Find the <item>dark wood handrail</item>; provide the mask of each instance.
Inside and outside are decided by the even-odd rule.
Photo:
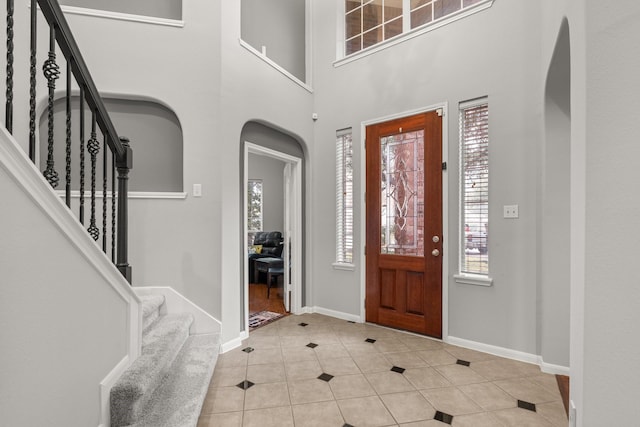
[[[49,26],[55,28],[55,35],[57,43],[63,54],[70,64],[72,72],[77,82],[84,90],[86,101],[91,110],[96,112],[97,124],[105,137],[108,145],[116,158],[116,166],[121,167],[130,166],[132,161],[132,151],[130,147],[122,144],[86,64],[69,26],[57,0],[36,0]]]

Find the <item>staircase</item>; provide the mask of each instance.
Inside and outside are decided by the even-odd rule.
[[[197,422],[219,352],[220,346],[219,334],[207,334],[191,335],[190,331],[194,321],[193,315],[188,313],[165,314],[165,297],[161,295],[142,296],[143,330],[141,354],[115,384],[111,390],[111,427],[133,426],[138,427],[195,427]]]

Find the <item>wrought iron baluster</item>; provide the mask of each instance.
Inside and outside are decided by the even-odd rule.
[[[103,142],[103,199],[102,222],[102,245],[103,251],[106,255],[107,247],[107,184],[107,150],[106,137],[104,137]]]
[[[48,149],[47,166],[43,174],[53,188],[57,187],[59,180],[58,174],[54,167],[54,156],[53,152],[54,146],[54,100],[56,81],[59,77],[60,73],[59,67],[56,62],[55,43],[55,30],[52,26],[50,29],[50,43],[48,57],[44,64],[43,69],[44,74],[48,82]]]
[[[117,160],[118,184],[118,206],[117,221],[118,225],[117,234],[117,260],[116,265],[118,269],[128,282],[132,284],[132,269],[128,262],[128,187],[129,173],[132,168],[133,162],[133,154],[128,139],[124,137],[120,137],[120,141],[125,149],[125,155]]]
[[[47,157],[37,160],[45,169],[43,173],[52,186],[56,186],[61,178],[55,170],[53,141],[54,137],[53,109],[56,81],[60,76],[60,70],[56,62],[56,52],[57,48],[66,58],[67,64],[80,89],[80,189],[79,218],[96,242],[99,238],[100,231],[96,223],[96,171],[100,144],[96,139],[96,131],[98,126],[110,151],[103,160],[103,190],[105,200],[109,185],[108,156],[111,155],[112,213],[111,253],[117,268],[131,284],[131,267],[128,261],[128,183],[129,173],[132,168],[132,151],[126,139],[119,137],[98,90],[95,85],[58,1],[46,0],[31,0],[30,94],[29,156],[34,161],[39,158],[40,148],[36,146],[36,106],[37,43],[37,14],[41,12],[49,27],[50,36],[49,51],[42,69],[47,80],[49,117]],[[85,161],[85,149],[91,157],[91,220],[85,224],[84,217],[86,201],[85,192],[86,174],[89,168]],[[92,130],[90,139],[86,134],[90,132],[85,122],[87,105],[92,114]],[[105,214],[108,204],[108,200],[103,201],[103,236],[109,231]],[[8,0],[11,8],[16,0]],[[107,235],[103,239],[103,248],[105,239],[108,243]]]
[[[66,161],[65,192],[65,200],[68,207],[71,208],[71,138],[72,134],[71,129],[71,70],[70,59],[67,62],[66,96]]]
[[[79,131],[80,133],[80,185],[79,192],[80,190],[79,211],[79,219],[82,225],[86,224],[84,218],[85,198],[84,192],[85,186],[85,145],[84,147],[85,136],[84,92],[84,87],[80,87],[80,103],[79,107],[80,119],[79,117],[80,127]]]
[[[91,160],[91,212],[90,225],[87,230],[95,242],[98,240],[100,231],[96,225],[96,173],[97,155],[100,150],[100,145],[96,136],[96,116],[94,111],[92,114],[92,126],[91,137],[88,143],[88,150]]]
[[[14,0],[7,0],[6,32],[7,40],[6,44],[7,48],[6,58],[7,62],[6,67],[6,94],[5,121],[7,130],[11,133],[13,133],[13,76],[14,72],[13,68],[14,56],[13,57],[14,45],[13,39],[14,37],[14,33],[13,29],[14,25]]]
[[[37,0],[31,0],[30,17],[30,109],[29,132],[29,156],[32,161],[35,162],[36,152],[36,137],[35,133],[36,111],[36,76],[37,62],[36,58],[37,48]]]
[[[111,166],[111,175],[112,179],[111,184],[111,205],[112,209],[111,213],[112,219],[111,248],[111,256],[112,262],[115,262],[116,252],[115,254],[116,246],[116,175],[115,156],[112,152],[111,159],[112,159]]]

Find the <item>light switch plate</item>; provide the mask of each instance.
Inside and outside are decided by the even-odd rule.
[[[200,184],[193,184],[193,196],[196,197],[201,197],[202,195],[202,185]]]
[[[519,216],[518,205],[504,205],[504,218],[514,219],[519,218]]]

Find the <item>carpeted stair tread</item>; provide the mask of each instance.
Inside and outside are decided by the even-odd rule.
[[[147,407],[141,415],[141,421],[131,426],[140,427],[196,427],[202,407],[219,353],[220,343],[219,334],[206,334],[204,335],[193,335],[188,338],[170,369],[170,373],[156,390],[151,398]]]
[[[142,305],[143,319],[143,331],[146,331],[158,318],[160,314],[160,307],[165,303],[165,297],[162,295],[150,295],[140,297]]]
[[[172,314],[163,316],[154,323],[143,336],[141,354],[120,378],[111,390],[111,416],[112,426],[125,426],[138,421],[152,395],[164,378],[169,374],[171,366],[184,343],[189,336],[189,330],[194,318],[191,314]]]

